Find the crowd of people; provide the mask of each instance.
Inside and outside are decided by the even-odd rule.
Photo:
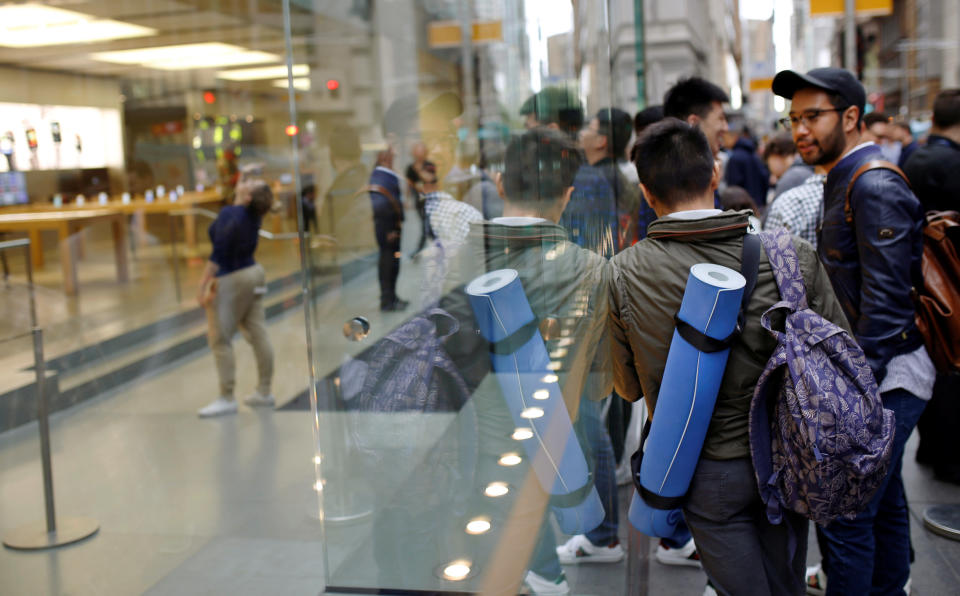
[[[535,594],[568,594],[563,565],[619,562],[625,555],[618,539],[617,465],[631,456],[624,444],[634,402],[644,400],[653,419],[679,305],[691,265],[708,262],[742,271],[742,249],[746,235],[781,229],[791,233],[808,309],[850,334],[862,349],[883,406],[896,417],[888,469],[878,490],[855,513],[816,528],[822,564],[807,570],[807,517],[788,511],[777,524],[767,516],[751,457],[749,421],[751,397],[777,342],[760,322],[780,301],[774,263],[762,256],[739,338],[734,342],[698,463],[683,506],[684,532],[657,545],[659,562],[704,568],[708,594],[900,594],[909,591],[912,554],[906,492],[901,473],[905,444],[916,425],[922,430],[918,460],[933,465],[939,479],[960,484],[960,453],[956,440],[958,375],[938,374],[915,322],[914,292],[921,284],[922,229],[926,210],[958,209],[955,169],[960,162],[960,90],[944,90],[936,98],[930,135],[915,140],[909,124],[867,109],[865,89],[847,70],[822,68],[805,73],[781,71],[773,81],[773,93],[791,102],[781,129],[758,139],[742,116],[727,111],[728,97],[719,86],[698,77],[682,79],[667,92],[662,103],[632,116],[612,106],[588,113],[575,92],[547,86],[520,106],[524,132],[473,149],[458,134],[463,105],[451,92],[428,101],[401,99],[388,109],[382,130],[388,146],[360,184],[355,141],[337,152],[339,176],[328,196],[344,204],[368,201],[379,254],[380,310],[401,312],[412,304],[397,294],[407,210],[420,220],[410,257],[425,265],[420,304],[429,316],[441,311],[459,322],[443,339],[445,351],[470,391],[479,432],[479,463],[466,481],[482,489],[501,475],[501,468],[483,462],[510,449],[515,424],[497,392],[481,382],[490,369],[490,345],[481,338],[463,287],[480,274],[506,268],[517,271],[555,369],[580,447],[591,462],[590,480],[605,510],[601,523],[557,546],[548,520],[550,496],[522,504],[533,524],[525,582]],[[269,345],[257,348],[260,311],[254,287],[264,282],[248,244],[228,256],[222,234],[256,235],[257,201],[231,215],[240,231],[229,232],[224,214],[211,230],[215,249],[205,284],[215,275],[221,280],[219,296],[204,299],[217,314],[210,327],[225,401],[201,410],[201,415],[235,411],[229,340],[237,326],[247,330],[263,364],[254,403],[269,401]],[[906,177],[891,169],[861,167],[878,159],[899,165]],[[493,521],[512,519],[510,508],[489,509]],[[402,545],[397,544],[388,563],[402,565]],[[395,170],[398,155],[406,161],[405,175]],[[449,403],[438,408],[458,411],[465,405]],[[315,228],[319,208],[306,218]]]

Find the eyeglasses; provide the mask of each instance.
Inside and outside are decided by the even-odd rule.
[[[823,113],[830,112],[843,112],[848,108],[834,108],[832,109],[818,109],[808,110],[799,115],[791,115],[787,118],[783,118],[777,121],[783,126],[790,128],[798,128],[802,124],[807,127],[811,127]]]

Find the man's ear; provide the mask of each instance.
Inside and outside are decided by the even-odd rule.
[[[685,120],[688,125],[695,127],[699,126],[700,121],[701,119],[695,114],[689,114]]]
[[[506,197],[502,179],[502,172],[495,172],[493,178],[493,180],[496,186],[498,194],[502,198],[500,199],[505,199]]]
[[[714,166],[711,181],[710,188],[712,192],[717,190],[719,186],[721,178],[721,163],[719,159],[714,161]]]
[[[663,208],[662,204],[641,181],[639,186],[643,194],[644,199],[657,216],[658,217],[662,216],[661,212]]]
[[[850,106],[842,113],[844,132],[848,133],[857,130],[860,125],[860,115],[859,108],[855,106]],[[864,132],[861,128],[860,133]]]
[[[575,189],[574,186],[570,186],[565,190],[563,195],[561,199],[561,203],[560,214],[564,212],[568,204]]]

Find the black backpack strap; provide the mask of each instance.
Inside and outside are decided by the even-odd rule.
[[[540,321],[535,317],[533,319],[510,335],[498,341],[490,343],[490,351],[499,355],[511,355],[528,342],[539,329],[539,325]]]
[[[737,327],[724,339],[713,339],[680,319],[678,313],[674,318],[677,331],[680,336],[699,351],[706,353],[718,352],[730,348],[743,329],[746,323],[746,311],[757,281],[761,242],[756,234],[748,233],[744,235],[741,264],[741,273],[746,281],[737,320]]]

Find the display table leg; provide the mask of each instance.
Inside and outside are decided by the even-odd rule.
[[[64,224],[58,229],[59,239],[59,248],[64,290],[65,294],[69,296],[76,296],[78,290],[76,258],[79,230],[72,229],[69,225]]]
[[[42,230],[32,230],[29,232],[30,246],[30,253],[33,265],[36,268],[40,268],[44,266],[44,259],[42,237]]]
[[[127,282],[129,279],[129,263],[126,240],[127,234],[125,216],[121,215],[117,215],[111,223],[112,227],[117,275],[118,282]]]

